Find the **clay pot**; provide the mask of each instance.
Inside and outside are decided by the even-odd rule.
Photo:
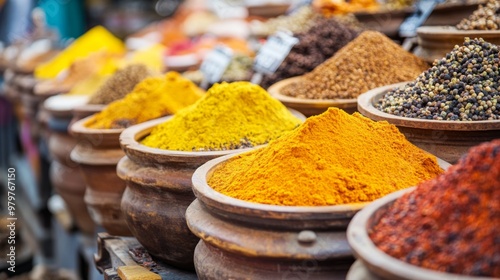
[[[241,200],[224,195],[211,188],[207,182],[218,165],[237,155],[229,155],[209,161],[195,171],[192,178],[193,190],[197,198],[187,209],[186,216],[189,229],[201,239],[196,248],[194,260],[197,274],[200,279],[344,279],[348,270],[354,259],[346,238],[346,229],[353,216],[368,203],[361,203],[331,206],[280,206],[255,203]],[[438,160],[442,168],[450,167],[448,163]]]
[[[259,204],[240,200],[223,195],[212,189],[207,183],[207,178],[218,164],[230,158],[232,155],[212,160],[197,169],[192,178],[193,190],[197,198],[187,209],[186,216],[189,229],[201,239],[196,248],[194,259],[196,269],[199,279],[344,279],[348,269],[354,260],[346,238],[345,229],[351,218],[364,204],[357,204],[342,206],[310,207],[291,207]]]
[[[186,224],[185,213],[187,208],[193,201],[195,197],[192,191],[191,176],[196,169],[209,160],[225,155],[251,149],[245,149],[221,151],[189,152],[156,149],[142,145],[138,142],[148,135],[155,126],[166,121],[171,117],[166,117],[127,128],[121,135],[120,142],[127,156],[119,162],[117,170],[119,177],[126,181],[127,187],[122,199],[122,209],[130,229],[139,242],[155,257],[180,268],[194,269],[193,257],[194,251],[199,239],[191,233]],[[304,116],[297,112],[292,112],[304,121]],[[157,234],[161,231],[165,234]]]
[[[486,41],[495,44],[500,44],[500,31],[496,30],[489,30],[485,31],[479,30],[466,31],[462,30],[458,30],[454,27],[448,26],[424,26],[417,29],[418,41],[419,46],[415,49],[415,54],[425,60],[432,63],[436,59],[440,59],[446,56],[446,54],[453,50],[455,45],[463,45],[465,37],[474,38],[482,38]]]
[[[359,273],[368,277],[365,279],[418,280],[422,279],[435,280],[461,279],[466,280],[494,279],[493,278],[477,277],[446,273],[418,267],[394,258],[379,249],[372,241],[368,233],[373,226],[382,216],[385,211],[400,197],[405,194],[414,190],[414,188],[409,188],[391,194],[375,201],[366,207],[355,216],[349,226],[347,233],[349,242],[355,255],[361,263],[354,267],[351,274]],[[348,279],[360,279],[351,277]]]
[[[358,97],[358,108],[359,112],[373,120],[380,121],[386,121],[397,126],[410,142],[422,149],[452,164],[457,162],[461,156],[467,153],[468,149],[481,143],[491,141],[500,137],[500,120],[474,121],[445,121],[407,118],[385,113],[379,110],[375,106],[387,91],[406,85],[406,82],[373,89],[363,94]]]
[[[91,219],[83,200],[85,189],[85,183],[76,163],[70,159],[71,150],[76,146],[76,140],[68,134],[67,130],[69,122],[71,118],[71,114],[64,115],[56,111],[52,108],[43,108],[48,115],[47,125],[48,129],[48,146],[50,155],[53,160],[50,167],[50,180],[56,191],[63,199],[74,221],[79,229],[84,233],[90,235],[94,233],[95,225]]]
[[[130,236],[130,232],[125,221],[120,209],[121,198],[125,187],[125,183],[116,176],[116,166],[118,162],[124,155],[119,144],[119,136],[123,129],[91,129],[83,126],[92,116],[75,122],[71,127],[70,133],[75,137],[77,144],[71,153],[71,159],[77,163],[83,175],[87,187],[84,199],[91,216],[95,223],[102,226],[109,234],[113,235]]]
[[[123,132],[120,138],[121,145],[127,156],[120,160],[117,169],[118,176],[126,182],[127,187],[122,199],[121,206],[130,229],[139,242],[147,249],[150,254],[168,263],[181,268],[194,269],[193,256],[195,247],[199,239],[191,233],[187,227],[185,219],[185,212],[187,208],[195,198],[191,188],[191,177],[196,168],[211,159],[227,154],[236,152],[240,150],[204,152],[185,152],[156,149],[141,145],[138,141],[148,135],[155,126],[164,122],[171,117],[166,117],[130,127]]]

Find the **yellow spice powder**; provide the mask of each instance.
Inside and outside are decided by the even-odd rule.
[[[278,138],[284,133],[297,127],[302,122],[296,117],[282,104],[277,100],[273,98],[261,87],[248,82],[241,82],[216,84],[208,90],[207,94],[195,104],[178,112],[172,119],[154,128],[150,135],[143,140],[142,144],[151,147],[163,149],[187,151],[226,150],[257,146]]]
[[[184,78],[178,72],[169,72],[161,77],[153,77],[147,78],[135,86],[132,92],[128,94],[122,99],[112,102],[101,112],[97,114],[86,123],[86,127],[100,129],[123,128],[167,115],[173,114],[183,108],[196,102],[202,95],[203,91],[190,81]]]

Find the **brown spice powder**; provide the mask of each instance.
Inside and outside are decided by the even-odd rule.
[[[355,98],[362,93],[377,87],[415,79],[419,74],[428,68],[428,64],[414,55],[408,52],[381,33],[374,31],[365,31],[339,51],[334,56],[318,66],[311,72],[303,76],[303,80],[289,85],[282,89],[282,93],[292,97],[315,99],[346,99]]]

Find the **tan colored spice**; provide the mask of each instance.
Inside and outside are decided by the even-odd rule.
[[[119,70],[104,83],[91,97],[88,104],[108,104],[116,100],[123,98],[127,94],[131,92],[137,84],[146,78],[157,74],[144,65],[142,64],[133,64]]]
[[[282,89],[282,93],[293,97],[313,99],[346,99],[355,98],[368,90],[382,86],[415,79],[419,74],[428,68],[428,64],[414,55],[408,52],[381,33],[374,31],[365,31],[355,39],[338,51],[334,56],[318,66],[311,72],[303,76],[303,80],[289,85]]]

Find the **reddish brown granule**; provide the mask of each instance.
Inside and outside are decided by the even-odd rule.
[[[372,240],[379,248],[388,254],[411,264],[430,269],[452,273],[479,276],[500,277],[500,138],[491,142],[482,144],[471,149],[467,155],[443,174],[432,180],[420,184],[414,191],[403,196],[397,200],[369,233]]]

